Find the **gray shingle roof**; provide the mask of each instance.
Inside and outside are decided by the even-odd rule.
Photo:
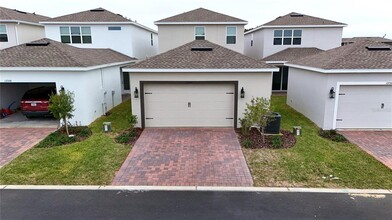
[[[372,41],[358,41],[358,42],[343,46],[316,54],[308,57],[291,62],[288,64],[294,64],[311,67],[319,68],[327,70],[334,69],[392,69],[392,50],[368,50],[367,47],[387,47],[391,48],[392,46],[385,44]]]
[[[186,12],[173,16],[163,19],[156,21],[156,23],[175,22],[245,22],[247,21],[241,19],[230,16],[216,12],[207,9],[201,8],[200,8]]]
[[[359,41],[369,40],[372,41],[385,43],[390,42],[392,42],[392,40],[387,38],[379,37],[353,37],[351,38],[342,38],[342,43],[351,43]]]
[[[288,48],[284,50],[271,55],[261,60],[266,61],[293,61],[297,59],[299,59],[312,55],[322,52],[323,50],[313,47],[309,48]]]
[[[252,69],[275,68],[274,66],[265,63],[265,62],[254,59],[234,51],[210,42],[205,40],[196,40],[166,52],[152,57],[133,65],[128,66],[125,68],[138,69]],[[210,48],[213,50],[207,51],[192,51],[192,48]]]
[[[288,14],[287,15],[281,16],[273,20],[262,25],[263,26],[278,26],[303,25],[346,25],[346,24],[325,19],[311,16],[294,12]]]
[[[135,60],[135,59],[109,49],[92,49],[78,48],[65,44],[45,38],[33,42],[48,42],[48,46],[28,46],[24,44],[0,50],[0,67],[87,67]]]
[[[53,18],[45,21],[46,22],[130,22],[131,20],[124,17],[122,15],[116,14],[105,9],[101,8],[96,8],[98,9],[93,9],[76,13],[66,15]]]
[[[21,11],[15,9],[11,9],[3,7],[0,7],[0,20],[14,20],[23,21],[27,22],[38,23],[41,21],[49,19],[49,17],[44,16],[33,13],[29,13]]]

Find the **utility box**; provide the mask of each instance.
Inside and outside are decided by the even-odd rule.
[[[293,129],[293,134],[296,136],[300,136],[302,131],[300,126],[294,126]]]
[[[103,122],[103,131],[104,133],[111,132],[112,131],[112,127],[111,122]]]
[[[268,134],[279,134],[280,132],[281,115],[279,113],[275,112],[273,112],[271,117],[273,118],[267,125],[265,129],[265,133]]]

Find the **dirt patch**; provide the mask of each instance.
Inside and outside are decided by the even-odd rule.
[[[265,142],[263,142],[263,140],[262,136],[257,129],[253,128],[249,131],[249,135],[245,135],[241,133],[241,129],[236,129],[237,136],[242,147],[254,149],[261,148],[272,148],[270,149],[279,148],[289,148],[294,146],[296,142],[296,140],[293,134],[289,131],[284,130],[280,130],[281,135],[280,136],[276,135],[266,135],[265,138]],[[276,141],[277,137],[280,137],[280,144],[277,144]]]

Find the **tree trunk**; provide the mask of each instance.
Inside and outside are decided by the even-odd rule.
[[[63,118],[63,120],[65,124],[66,132],[69,137],[69,133],[67,119],[65,118]]]
[[[264,127],[261,128],[262,131],[263,143],[265,143],[264,128]]]

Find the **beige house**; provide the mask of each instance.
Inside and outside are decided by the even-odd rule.
[[[49,17],[44,16],[33,13],[24,12],[15,9],[11,9],[0,7],[0,49],[5,49],[17,45],[22,44],[43,38],[45,34],[44,26],[38,22],[49,19]]]
[[[247,23],[247,21],[219,13],[202,8],[200,8],[180,14],[157,21],[155,23],[158,27],[159,53],[162,53],[195,40],[207,40],[211,42],[230,49],[240,53],[244,53],[244,27]]]

